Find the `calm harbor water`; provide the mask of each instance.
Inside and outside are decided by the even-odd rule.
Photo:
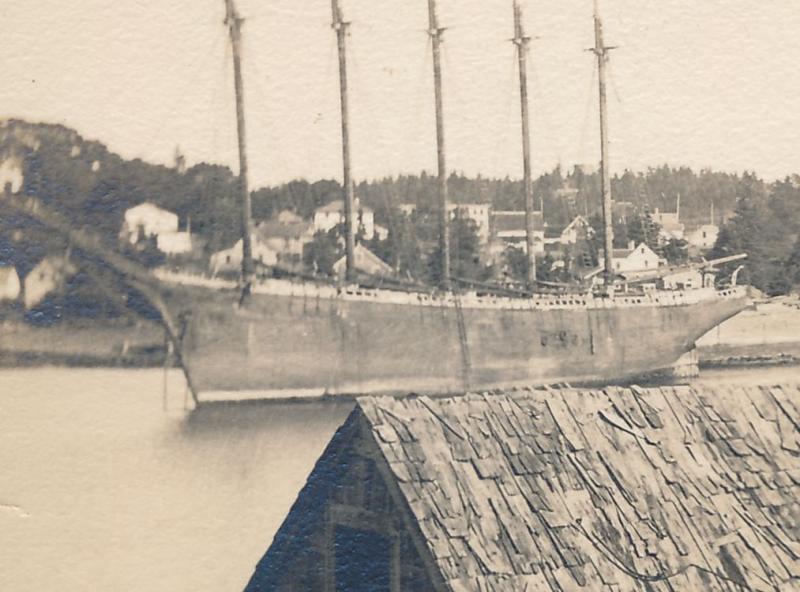
[[[184,413],[182,379],[175,371],[168,375],[165,400],[163,372],[154,370],[46,369],[0,370],[0,590],[28,591],[49,589],[169,592],[239,591],[245,585],[257,560],[264,553],[324,446],[349,413],[349,403],[242,405]],[[800,368],[782,367],[705,372],[699,382],[774,383],[800,380]]]

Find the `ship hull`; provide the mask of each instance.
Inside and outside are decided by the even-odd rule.
[[[670,367],[701,335],[745,307],[745,293],[742,288],[719,292],[711,290],[647,296],[605,298],[583,297],[554,297],[535,299],[491,298],[474,295],[433,297],[414,294],[323,288],[277,282],[257,288],[243,303],[235,286],[173,281],[163,293],[169,309],[181,327],[181,359],[199,399],[285,398],[372,393],[447,393],[504,386],[561,382],[614,381]]]

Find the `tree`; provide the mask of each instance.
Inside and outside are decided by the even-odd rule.
[[[662,247],[662,252],[663,256],[671,264],[676,265],[685,264],[688,260],[688,242],[682,239],[670,238],[668,242]]]
[[[796,289],[800,287],[800,237],[798,237],[785,263],[785,275],[788,285],[788,289]]]
[[[480,261],[480,244],[475,222],[459,215],[456,209],[457,214],[455,218],[451,220],[449,226],[451,276],[458,279],[480,281],[485,281],[490,273],[490,269]],[[441,283],[443,276],[441,263],[442,259],[440,247],[438,243],[428,258],[428,280],[437,285]]]
[[[507,274],[508,279],[523,283],[528,281],[529,268],[527,255],[523,249],[513,246],[508,246],[503,254],[505,275]]]
[[[340,229],[334,228],[326,232],[317,232],[314,236],[311,242],[305,245],[303,251],[303,261],[306,268],[311,272],[322,275],[331,275],[333,272],[333,265],[344,253],[340,238]]]

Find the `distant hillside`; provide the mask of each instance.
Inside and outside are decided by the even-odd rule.
[[[98,142],[86,140],[65,126],[9,120],[0,129],[2,154],[16,153],[24,157],[25,189],[64,214],[78,227],[90,227],[115,245],[125,209],[147,200],[178,214],[184,227],[190,219],[192,231],[205,237],[209,252],[231,245],[240,234],[240,215],[236,193],[237,179],[228,167],[202,163],[181,172],[176,168],[123,159]],[[737,211],[756,210],[748,227],[743,223],[726,234],[717,252],[748,246],[755,254],[755,264],[772,270],[753,276],[765,288],[790,255],[800,227],[800,194],[796,180],[788,179],[769,186],[752,173],[734,174],[663,166],[638,173],[628,172],[612,180],[612,192],[617,202],[628,202],[633,211],[653,210],[674,211],[680,194],[681,218],[689,227],[708,222],[713,202],[716,222],[732,217]],[[533,185],[537,203],[543,198],[546,221],[552,226],[564,226],[575,214],[596,214],[600,203],[599,174],[557,169],[538,178]],[[436,177],[424,173],[359,183],[355,192],[362,202],[376,210],[377,221],[391,229],[399,217],[397,205],[412,202],[425,209],[436,203]],[[332,179],[313,182],[301,180],[253,191],[253,211],[256,222],[288,207],[304,217],[310,217],[314,209],[340,196],[340,184]],[[12,263],[24,274],[50,249],[64,249],[59,238],[11,215],[0,219],[0,263]],[[523,209],[522,184],[519,180],[474,178],[453,174],[448,181],[452,201],[491,203],[495,209]],[[757,231],[764,236],[749,237]]]

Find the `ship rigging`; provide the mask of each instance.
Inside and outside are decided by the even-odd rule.
[[[375,287],[356,280],[354,254],[354,204],[350,148],[346,38],[349,23],[345,21],[338,0],[331,0],[332,26],[337,38],[347,273],[345,283],[334,284],[297,278],[275,278],[256,273],[252,252],[252,234],[241,57],[241,18],[232,0],[225,0],[226,23],[232,48],[238,136],[242,247],[241,278],[237,281],[158,270],[153,274],[112,251],[88,228],[74,229],[34,196],[6,191],[3,200],[68,238],[90,261],[113,270],[121,284],[142,294],[158,310],[196,402],[252,398],[301,398],[334,395],[432,393],[439,394],[465,392],[473,388],[505,387],[558,382],[608,382],[668,368],[693,346],[696,339],[746,306],[746,291],[739,287],[615,294],[612,264],[611,202],[605,86],[607,53],[596,3],[594,13],[595,46],[600,80],[601,158],[605,235],[604,290],[548,294],[530,290],[536,281],[532,226],[533,209],[527,97],[526,54],[529,40],[523,30],[520,4],[514,1],[514,40],[519,65],[529,290],[513,294],[510,290],[454,288],[449,258],[447,177],[440,49],[444,28],[439,24],[435,0],[428,0],[428,33],[432,43],[437,152],[440,283],[438,290],[409,286]]]

